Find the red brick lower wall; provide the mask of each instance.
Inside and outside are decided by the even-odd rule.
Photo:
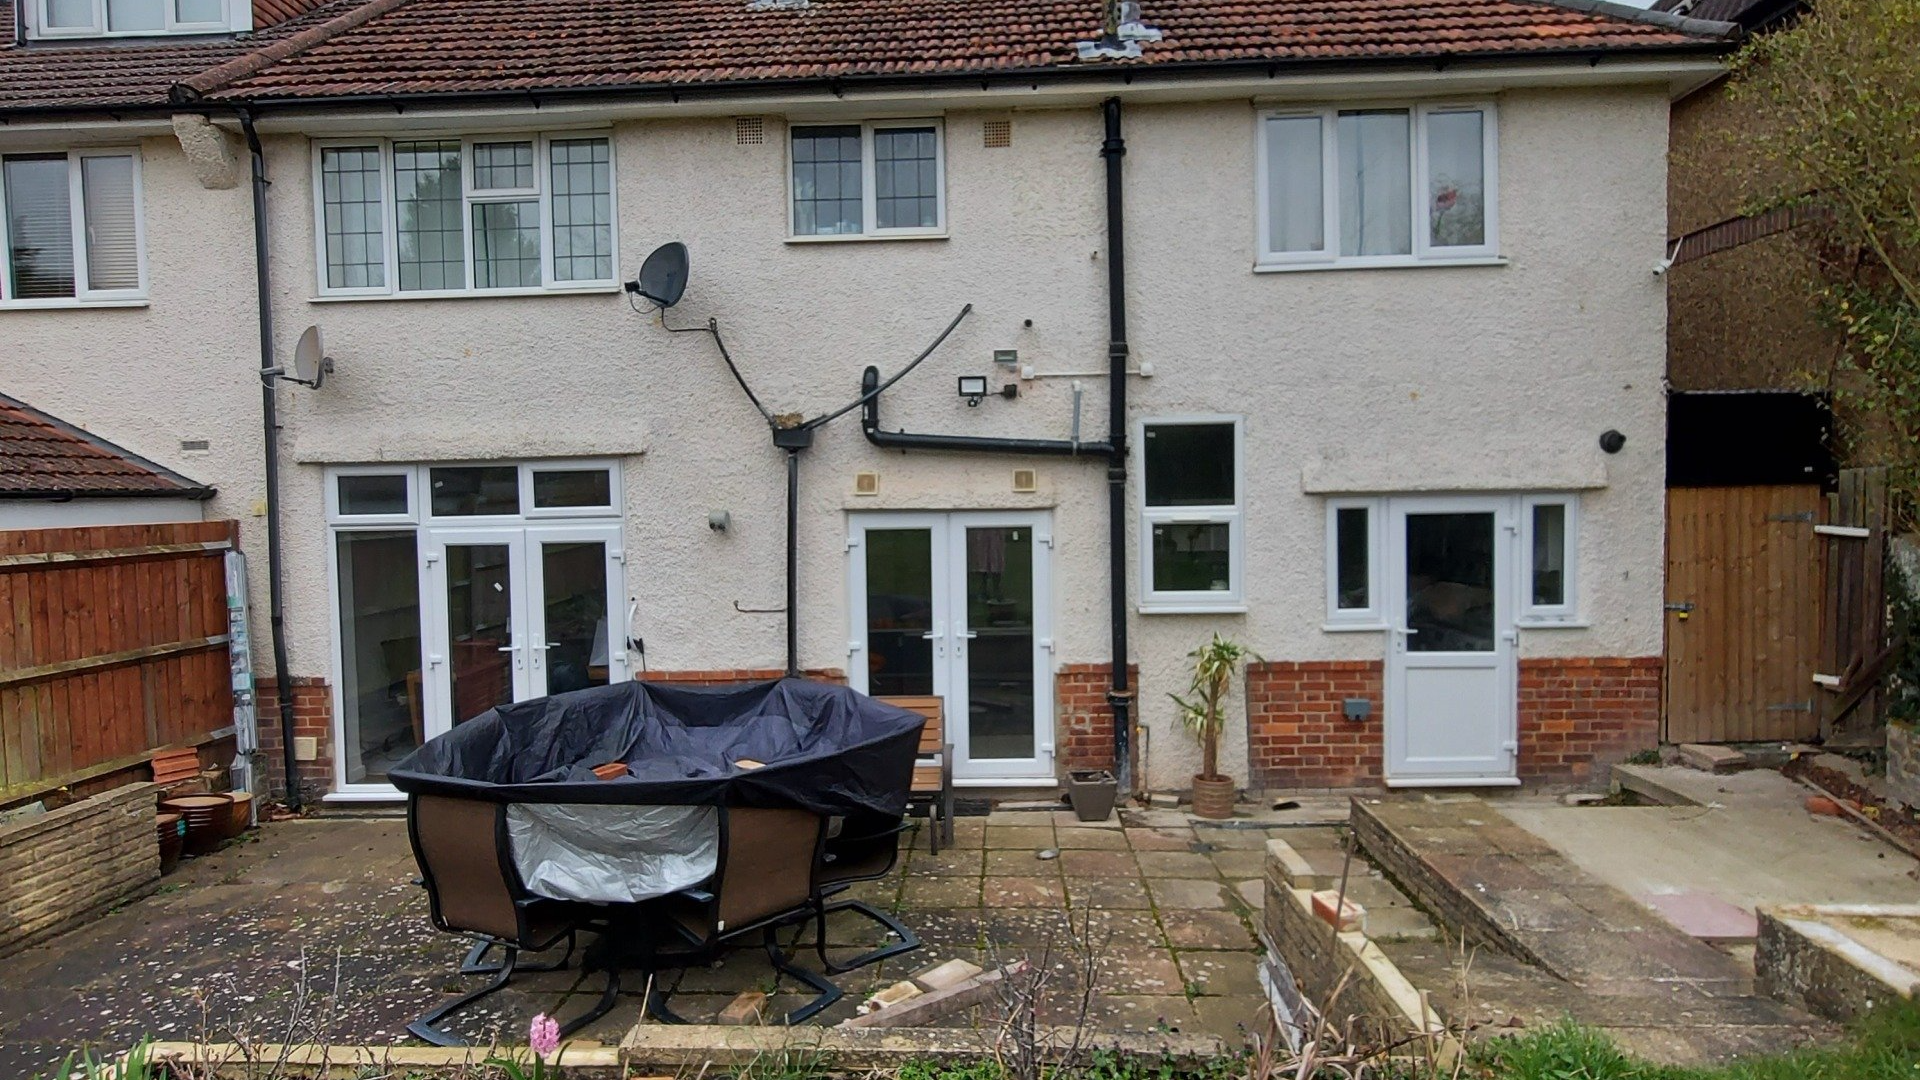
[[[1656,747],[1659,739],[1663,659],[1657,655],[1644,657],[1562,658],[1523,659],[1519,666],[1520,775],[1525,779],[1561,783],[1586,783],[1637,751]]]
[[[331,693],[326,680],[315,677],[293,677],[294,733],[297,738],[311,736],[316,740],[317,754],[313,761],[299,762],[296,770],[303,804],[314,803],[333,788],[334,755]],[[258,679],[255,710],[259,751],[253,762],[270,798],[285,798],[285,758],[279,697],[275,681],[271,677]]]
[[[1112,706],[1107,697],[1111,684],[1111,664],[1065,664],[1055,674],[1055,704],[1057,716],[1056,761],[1064,769],[1111,769],[1114,765],[1114,719]],[[1129,664],[1129,686],[1138,687],[1138,666]]]
[[[1246,677],[1250,769],[1254,785],[1275,788],[1359,788],[1383,782],[1384,667],[1380,661],[1268,662],[1249,665]],[[1662,659],[1656,657],[1534,658],[1520,660],[1518,693],[1519,775],[1523,780],[1559,784],[1583,784],[1638,750],[1654,747],[1658,742]],[[1372,705],[1364,723],[1345,719],[1342,706],[1346,698],[1366,698]]]

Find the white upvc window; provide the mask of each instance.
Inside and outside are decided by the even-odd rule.
[[[252,29],[251,5],[243,0],[29,0],[25,6],[31,37],[40,39],[94,37],[223,34]]]
[[[328,471],[325,507],[329,522],[358,526],[403,525],[425,522],[458,525],[545,518],[619,517],[621,505],[620,463],[605,459],[394,465],[335,466]]]
[[[1577,582],[1578,501],[1573,495],[1533,495],[1522,498],[1520,524],[1522,549],[1519,617],[1522,624],[1551,625],[1578,621]]]
[[[1381,519],[1379,500],[1368,498],[1337,498],[1327,500],[1326,542],[1327,576],[1327,605],[1326,624],[1329,629],[1379,629],[1385,626],[1381,577]]]
[[[935,118],[838,124],[795,124],[788,129],[790,234],[793,239],[935,236],[946,230],[943,123]]]
[[[1243,535],[1244,475],[1240,418],[1227,416],[1183,416],[1145,419],[1136,431],[1141,481],[1141,609],[1148,611],[1191,612],[1243,610]]]
[[[616,287],[617,229],[611,139],[603,134],[507,134],[462,138],[328,140],[317,143],[313,162],[318,293],[325,297],[518,294]]]
[[[1256,159],[1257,269],[1396,266],[1498,261],[1497,112],[1491,102],[1443,103],[1391,106],[1318,107],[1271,109],[1259,115]]]
[[[0,283],[0,307],[43,307],[142,300],[147,292],[139,154],[128,148],[8,154],[0,155]]]

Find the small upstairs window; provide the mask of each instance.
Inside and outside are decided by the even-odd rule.
[[[945,232],[942,127],[938,121],[922,120],[830,125],[795,125],[790,133],[791,236],[796,239],[844,237],[935,236]]]
[[[0,230],[0,307],[65,306],[78,302],[138,301],[145,297],[145,269],[142,239],[138,156],[130,150],[90,150],[82,152],[0,154],[0,214],[6,227]]]
[[[251,5],[241,0],[29,0],[28,7],[30,36],[37,38],[223,34],[252,29]]]

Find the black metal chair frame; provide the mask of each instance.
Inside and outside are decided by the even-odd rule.
[[[535,939],[528,916],[533,907],[566,904],[529,893],[512,860],[506,821],[506,804],[494,805],[494,847],[513,904],[518,930],[512,941],[450,925],[442,913],[439,894],[419,840],[417,816],[413,812],[413,797],[409,798],[408,835],[430,900],[430,919],[438,930],[475,939],[476,943],[464,958],[458,970],[462,974],[490,974],[495,977],[483,986],[433,1008],[408,1025],[410,1034],[434,1045],[446,1047],[468,1046],[466,1040],[438,1026],[448,1017],[505,987],[516,973],[560,970],[568,965],[575,947],[577,931],[589,921],[585,910],[569,919],[562,930],[544,939]],[[616,1004],[620,986],[618,969],[607,969],[607,984],[598,1002],[584,1014],[560,1026],[562,1038],[607,1014]],[[522,965],[518,962],[521,952],[544,952],[565,940],[566,952],[556,961]],[[503,950],[499,964],[484,963],[485,954],[496,945]]]
[[[879,879],[890,872],[898,860],[898,844],[896,840],[883,867],[877,871],[835,882],[823,888],[815,888],[813,910],[808,914],[816,923],[815,950],[828,974],[838,975],[918,949],[922,944],[921,939],[895,917],[861,900],[842,900],[829,903],[829,898],[848,889],[856,882]],[[863,953],[847,962],[835,963],[827,954],[827,923],[829,914],[847,910],[877,923],[898,940]],[[888,837],[897,837],[913,827],[903,820],[894,826],[877,833],[861,836],[836,838],[842,846],[878,841]],[[832,862],[831,842],[823,852],[821,864]]]
[[[711,961],[756,930],[762,935],[760,943],[775,971],[813,989],[817,995],[808,1003],[782,1016],[781,1023],[788,1026],[802,1024],[844,997],[844,991],[823,976],[793,964],[777,943],[776,930],[812,915],[820,902],[819,869],[824,854],[825,822],[821,819],[809,865],[808,899],[797,908],[779,911],[739,926],[709,932],[703,939],[675,920],[664,917],[647,920],[653,926],[665,926],[677,935],[679,948],[663,948],[658,941],[649,941],[642,947],[640,967],[649,977],[645,1006],[647,1014],[664,1023],[681,1024],[689,1023],[667,1004],[673,990],[660,988],[657,972]],[[719,841],[716,873],[710,883],[723,887],[731,836],[729,808],[722,807],[719,817]],[[682,890],[670,896],[704,906],[717,924],[717,907],[721,897],[710,888],[696,887]],[[607,962],[593,955],[585,963],[594,966]]]

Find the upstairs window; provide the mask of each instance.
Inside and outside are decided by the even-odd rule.
[[[1269,269],[1321,266],[1389,266],[1490,259],[1498,256],[1496,116],[1492,104],[1446,105],[1393,108],[1277,110],[1262,117],[1259,130],[1259,267]]]
[[[318,270],[321,295],[422,295],[557,290],[615,285],[614,195],[610,140],[605,137],[503,136],[467,139],[361,140],[322,143],[316,155]]]
[[[795,238],[938,235],[945,230],[942,126],[935,120],[834,125],[796,125],[790,129],[791,235]]]
[[[156,35],[220,34],[251,29],[251,6],[238,0],[29,0],[32,36],[40,38]]]
[[[1237,609],[1241,601],[1243,488],[1238,421],[1225,417],[1149,420],[1141,428],[1142,481],[1142,607],[1146,609],[1195,611]]]
[[[138,300],[146,296],[138,156],[129,150],[0,155],[0,210],[4,210],[5,229],[0,231],[0,306],[53,306],[82,302]]]

